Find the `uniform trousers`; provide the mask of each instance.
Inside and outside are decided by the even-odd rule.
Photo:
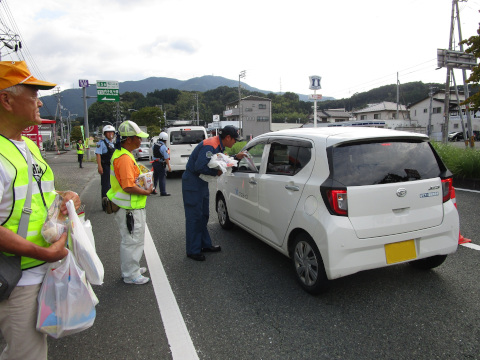
[[[185,181],[182,181],[182,191],[185,214],[186,228],[186,255],[199,254],[202,248],[208,248],[212,246],[211,239],[207,227],[209,216],[209,192],[208,183],[201,181],[203,183],[195,190],[191,190],[185,187]]]
[[[110,180],[110,164],[108,163],[101,163],[103,169],[103,173],[101,176],[101,195],[102,199],[107,196],[106,194],[111,187]]]
[[[141,209],[128,210],[121,207],[115,214],[115,219],[117,223],[121,237],[120,253],[122,278],[135,280],[140,275],[140,262],[144,249],[145,228],[146,220],[146,212],[145,208]],[[127,212],[132,212],[134,225],[132,229],[132,233],[128,230],[127,223]]]
[[[3,352],[0,356],[1,360],[11,359],[26,360],[47,360],[47,335],[37,331],[36,326],[38,306],[37,299],[41,284],[36,285],[22,286],[17,286],[12,292],[9,299],[0,302],[0,329],[7,344]]]
[[[154,177],[153,181],[154,189],[156,189],[158,182],[160,193],[160,194],[165,195],[166,193],[166,169],[161,161],[154,161],[153,164],[154,173],[153,176]]]

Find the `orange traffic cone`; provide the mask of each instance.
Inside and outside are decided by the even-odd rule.
[[[469,239],[465,238],[459,231],[459,237],[458,244],[463,244],[472,242],[471,241],[471,239]],[[451,198],[456,208],[457,208],[456,199],[455,190],[453,186],[452,187],[452,191]]]

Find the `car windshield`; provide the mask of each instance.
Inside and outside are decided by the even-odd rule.
[[[356,186],[391,183],[417,180],[438,177],[441,171],[433,150],[427,142],[401,141],[382,141],[380,142],[357,143],[334,147],[332,151],[333,173],[333,179],[347,186]]]
[[[195,130],[181,129],[183,130],[173,131],[170,134],[170,145],[179,144],[197,144],[201,142],[201,141],[205,139],[205,132],[201,130]]]

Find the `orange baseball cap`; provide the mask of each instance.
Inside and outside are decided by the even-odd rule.
[[[54,88],[56,84],[36,79],[30,72],[25,62],[26,61],[0,61],[0,90],[19,84],[35,86],[41,90],[48,90]]]

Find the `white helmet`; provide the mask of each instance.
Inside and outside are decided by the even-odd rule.
[[[103,127],[102,133],[104,134],[106,132],[110,132],[108,131],[115,132],[115,128],[111,125],[107,125]]]
[[[163,141],[167,141],[168,137],[168,134],[165,132],[161,132],[159,135],[159,139]]]

